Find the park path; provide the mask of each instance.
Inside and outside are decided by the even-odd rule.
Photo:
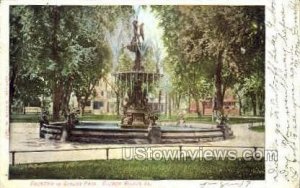
[[[248,129],[248,124],[239,124],[237,125],[232,125],[231,128],[232,129],[234,134],[234,138],[232,139],[224,140],[216,142],[210,142],[206,144],[208,145],[215,145],[234,146],[253,146],[264,147],[265,143],[265,136],[264,132],[260,132],[252,131]]]
[[[10,151],[39,150],[51,150],[74,149],[103,148],[111,147],[118,148],[126,146],[133,146],[133,145],[127,145],[113,144],[109,145],[105,144],[77,143],[73,142],[64,142],[52,140],[40,139],[39,136],[39,125],[36,123],[11,123],[10,147]],[[43,162],[66,161],[91,160],[100,159],[106,159],[106,150],[83,150],[79,151],[71,151],[49,152],[41,152],[19,153],[15,153],[15,163],[36,163]],[[211,150],[218,146],[264,146],[265,138],[265,134],[249,130],[247,124],[241,124],[239,125],[232,125],[231,127],[234,133],[235,137],[232,139],[220,141],[208,142],[197,144],[187,144],[194,147],[189,147],[190,150],[197,150],[201,145],[212,146]],[[122,149],[111,149],[109,153],[109,159],[118,159],[122,158]],[[178,147],[171,147],[175,144],[166,144],[161,147],[156,149],[163,150],[178,150]],[[195,124],[192,126],[205,127],[211,127],[214,125],[200,124]],[[134,145],[136,147],[143,147],[143,145]],[[10,153],[10,163],[12,157]],[[184,145],[182,146],[187,149]]]

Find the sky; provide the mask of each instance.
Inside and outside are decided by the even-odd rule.
[[[148,7],[144,9],[140,8],[141,9],[137,10],[138,8],[137,6],[133,6],[134,10],[139,13],[138,14],[138,19],[139,23],[144,23],[144,27],[145,41],[149,40],[153,42],[151,43],[155,43],[163,50],[161,51],[162,59],[166,56],[166,49],[163,42],[163,30],[159,25],[159,20],[151,10],[151,6],[146,6]],[[158,68],[160,68],[160,72],[164,75],[160,82],[160,87],[163,88],[167,89],[167,87],[170,87],[169,76],[164,72],[162,68],[162,63],[164,62],[160,62],[161,66]]]
[[[151,41],[153,42],[151,43],[157,43],[158,45],[162,50],[162,54],[164,57],[165,53],[165,50],[162,39],[163,35],[163,30],[160,26],[159,28],[159,20],[151,10],[150,6],[145,7],[147,8],[142,8],[138,5],[133,5],[133,9],[135,10],[136,14],[138,14],[138,18],[139,24],[144,23],[144,28],[145,40],[146,42]]]

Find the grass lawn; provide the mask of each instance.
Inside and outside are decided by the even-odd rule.
[[[255,123],[260,122],[264,122],[264,118],[263,117],[259,118],[255,117],[246,117],[248,118],[242,117],[229,117],[229,124],[250,123],[249,122]],[[217,124],[214,122],[212,122],[212,120],[211,116],[204,116],[198,117],[194,115],[188,115],[185,117],[185,121],[188,122],[194,122],[212,124]],[[168,116],[161,115],[159,119],[160,121],[164,122],[169,121],[173,121],[177,122],[178,121],[178,117],[176,116],[166,117]]]
[[[90,114],[87,114],[83,115],[81,118],[80,116],[80,120],[85,121],[119,121],[121,120],[120,116],[116,115],[98,115]]]
[[[40,115],[38,114],[12,114],[10,117],[10,122],[23,122],[34,123],[38,123],[39,121]]]
[[[102,115],[86,114],[79,119],[82,121],[120,121],[120,116],[114,115]],[[11,122],[22,122],[35,123],[39,122],[39,114],[24,114],[26,115],[20,114],[15,114],[11,115]],[[256,122],[264,122],[264,118],[256,118],[246,117],[248,118],[242,117],[230,117],[229,120],[229,124],[247,123],[251,122],[255,123]],[[204,123],[211,124],[215,124],[217,123],[211,121],[211,116],[206,116],[198,117],[194,115],[187,115],[185,118],[186,122]],[[174,116],[168,117],[164,115],[160,115],[159,117],[159,121],[164,122],[168,122],[172,121],[173,122],[177,122],[178,120],[178,116]]]
[[[263,180],[265,176],[265,169],[264,160],[258,161],[247,161],[241,160],[231,161],[227,160],[223,161],[215,160],[210,161],[192,160],[177,160],[173,161],[169,160],[158,160],[160,161],[148,160],[141,161],[135,160],[128,161],[122,160],[95,160],[93,161],[67,162],[44,163],[40,164],[27,164],[12,166],[10,166],[9,175],[10,179],[146,179],[150,180],[169,179],[198,179],[231,180],[235,179],[252,180]]]
[[[253,126],[255,127],[252,127],[249,129],[257,132],[265,132],[265,126]]]

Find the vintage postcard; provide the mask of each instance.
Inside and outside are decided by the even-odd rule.
[[[161,2],[154,0],[139,1],[135,0],[115,1],[100,0],[88,1],[71,0],[64,2],[51,1],[3,0],[0,5],[1,19],[0,35],[1,39],[0,118],[0,145],[1,153],[0,186],[5,188],[20,187],[115,187],[208,187],[299,187],[300,173],[299,135],[300,105],[300,2],[296,0],[262,1],[233,0],[227,1],[190,0],[182,1],[169,0]]]

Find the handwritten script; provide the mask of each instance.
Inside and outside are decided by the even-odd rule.
[[[267,41],[266,84],[267,93],[266,102],[267,105],[266,116],[269,134],[265,135],[275,135],[275,138],[266,138],[272,140],[272,143],[267,144],[267,147],[271,147],[278,150],[279,161],[267,162],[268,172],[272,177],[275,182],[283,181],[290,182],[295,186],[299,180],[299,134],[297,131],[297,126],[299,122],[300,97],[299,99],[300,87],[298,77],[300,65],[300,1],[293,0],[284,2],[273,0],[267,11],[266,30],[267,28]]]

